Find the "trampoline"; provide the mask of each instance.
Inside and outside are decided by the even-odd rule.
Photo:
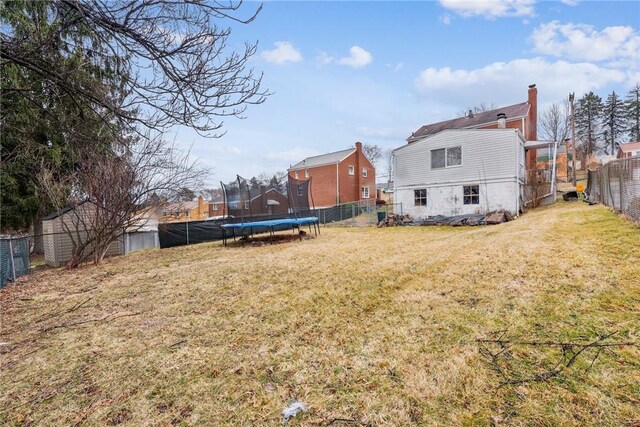
[[[295,230],[304,225],[308,225],[311,233],[311,226],[313,226],[316,237],[319,232],[319,217],[305,217],[303,218],[293,218],[277,219],[260,221],[225,224],[221,225],[222,231],[223,243],[226,247],[228,237],[232,237],[235,240],[237,229],[242,237],[244,235],[243,231],[248,230],[251,236],[255,230],[259,232],[266,228],[268,231],[271,238],[274,235],[275,231],[283,231],[281,230],[276,230],[276,227]],[[227,230],[231,230],[232,234],[231,236],[227,236]],[[302,233],[299,233],[300,240],[302,240]]]

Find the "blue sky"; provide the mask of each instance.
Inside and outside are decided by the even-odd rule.
[[[576,92],[577,96],[592,90],[604,97],[612,90],[623,93],[640,80],[640,1],[561,1],[510,0],[478,1],[442,0],[431,2],[266,2],[257,19],[248,25],[233,25],[229,47],[241,47],[245,41],[259,41],[259,49],[249,64],[257,71],[264,73],[263,85],[273,93],[264,104],[249,107],[244,120],[228,118],[223,126],[227,134],[218,139],[206,139],[187,129],[174,130],[174,136],[182,146],[192,146],[192,154],[211,170],[210,186],[233,179],[237,173],[246,177],[283,170],[307,156],[348,148],[358,141],[379,145],[386,149],[401,146],[412,131],[424,124],[456,117],[459,112],[479,103],[507,105],[526,101],[528,83],[537,83],[539,94],[540,111],[551,103],[566,98],[569,92]],[[259,4],[248,2],[243,7],[247,14]]]

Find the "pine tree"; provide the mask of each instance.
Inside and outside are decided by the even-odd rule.
[[[628,130],[632,142],[640,141],[640,82],[631,89],[627,95],[627,99],[625,103],[626,117],[628,126]]]
[[[581,154],[586,158],[598,150],[598,138],[602,121],[602,114],[603,108],[602,99],[597,95],[592,92],[590,92],[582,97],[578,102],[575,111],[575,125],[577,138],[581,141],[580,148]]]
[[[605,153],[614,154],[618,143],[622,140],[627,129],[627,125],[626,121],[627,117],[624,103],[615,91],[614,91],[608,96],[603,108],[603,124],[605,128],[604,136],[605,134]],[[610,148],[610,153],[608,150]]]

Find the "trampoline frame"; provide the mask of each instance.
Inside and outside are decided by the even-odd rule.
[[[319,217],[304,217],[306,218],[284,219],[279,219],[242,223],[225,224],[221,225],[223,240],[223,245],[227,247],[227,241],[229,237],[233,237],[233,240],[236,241],[236,229],[240,229],[240,231],[247,229],[249,230],[249,235],[253,236],[253,228],[267,228],[269,232],[269,239],[272,244],[273,242],[273,237],[276,232],[274,228],[278,226],[289,225],[293,231],[298,230],[300,242],[302,239],[302,233],[300,233],[300,227],[304,225],[308,225],[310,234],[312,224],[316,237],[320,232],[319,221]],[[227,229],[232,231],[232,236],[227,236]]]

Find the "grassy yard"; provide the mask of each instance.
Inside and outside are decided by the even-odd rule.
[[[135,253],[74,271],[54,270],[38,272],[20,284],[0,291],[1,315],[0,425],[282,425],[282,411],[293,398],[306,403],[310,412],[291,420],[288,426],[435,425],[631,426],[640,422],[640,347],[631,345],[614,345],[597,354],[597,349],[584,350],[569,367],[543,380],[552,368],[562,366],[562,347],[518,343],[506,348],[476,339],[498,337],[512,341],[592,342],[607,334],[616,333],[603,342],[640,343],[640,230],[604,208],[577,203],[556,205],[531,212],[513,222],[485,228],[325,228],[317,239],[273,245],[226,248],[217,243]],[[578,348],[565,348],[565,364]]]

